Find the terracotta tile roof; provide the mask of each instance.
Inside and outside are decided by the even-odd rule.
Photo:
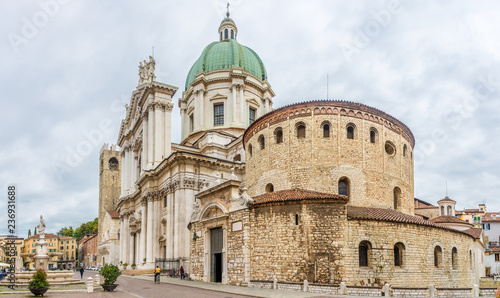
[[[452,202],[456,203],[457,202],[453,200],[446,196],[446,197],[438,201],[438,203],[443,202]]]
[[[497,252],[500,252],[500,248],[498,247],[494,247],[489,249],[488,248],[488,252],[495,252],[493,253]]]
[[[107,212],[109,213],[112,218],[120,218],[120,214],[117,212],[113,210],[108,210]]]
[[[476,239],[480,239],[483,231],[481,228],[473,228],[469,229],[464,231],[464,232],[472,236]]]
[[[481,211],[478,209],[466,209],[462,211],[465,213],[477,213]]]
[[[500,222],[500,213],[496,212],[486,212],[482,219],[482,222]]]
[[[348,219],[372,220],[379,221],[383,221],[405,223],[409,223],[419,225],[429,226],[437,228],[444,229],[465,234],[472,236],[471,234],[448,227],[423,219],[419,217],[406,214],[390,209],[374,208],[367,207],[347,206],[347,213]]]
[[[453,216],[439,216],[439,217],[431,219],[430,221],[437,223],[457,223],[473,226],[473,225],[463,220]]]
[[[347,196],[345,196],[336,194],[326,193],[308,190],[296,189],[289,190],[285,190],[268,193],[259,196],[253,197],[254,205],[275,202],[295,201],[308,200],[331,200],[345,202],[349,201]]]

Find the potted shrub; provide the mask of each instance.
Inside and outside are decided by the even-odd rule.
[[[123,269],[127,269],[128,265],[128,263],[124,263],[122,264],[123,268]]]
[[[39,269],[33,274],[33,278],[30,281],[28,287],[31,292],[36,296],[43,296],[46,291],[48,290],[50,285],[47,280],[47,275],[43,270]]]
[[[121,274],[120,270],[117,265],[109,264],[105,264],[99,271],[99,273],[103,276],[104,280],[103,284],[101,286],[103,287],[104,291],[112,291],[119,285],[115,283],[117,279]]]
[[[136,264],[134,263],[132,263],[131,266],[133,270],[135,270]]]

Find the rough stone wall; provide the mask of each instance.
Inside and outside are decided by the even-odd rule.
[[[104,242],[103,235],[106,231],[109,231],[111,227],[108,225],[103,225],[105,216],[108,210],[115,210],[121,191],[121,152],[117,151],[104,149],[101,153],[99,160],[99,200],[98,223],[98,240],[97,238],[98,245]],[[113,170],[109,168],[109,161],[112,157],[116,158],[118,162],[117,168]],[[102,266],[102,256],[99,252],[97,259],[98,264]]]
[[[399,223],[374,221],[348,220],[348,233],[345,254],[345,267],[346,272],[344,281],[349,285],[383,284],[387,282],[393,287],[405,287],[426,286],[433,284],[437,287],[472,287],[474,278],[474,271],[470,268],[469,251],[474,247],[474,239],[468,235],[448,230],[430,227]],[[369,259],[369,267],[359,267],[359,243],[364,240],[369,241],[372,247]],[[399,242],[403,243],[405,248],[403,254],[403,267],[394,267],[394,245]],[[442,250],[442,264],[438,269],[434,265],[434,249],[438,244]],[[458,256],[457,260],[458,270],[452,269],[452,247],[457,247]]]
[[[439,207],[437,206],[430,208],[429,207],[425,208],[415,208],[415,213],[416,215],[420,215],[429,219],[429,220],[435,218],[439,216]]]
[[[248,280],[245,280],[245,267],[249,268],[250,262],[250,254],[248,247],[250,241],[249,210],[245,209],[230,213],[228,220],[227,243],[227,280],[228,284],[239,285],[248,285]],[[241,221],[243,229],[238,231],[233,231],[232,227],[233,223],[237,223]]]
[[[251,237],[251,266],[250,270],[251,279],[262,280],[272,280],[275,275],[279,281],[301,282],[305,279],[312,283],[330,283],[339,282],[344,272],[343,257],[343,251],[345,236],[346,213],[344,204],[331,204],[306,203],[302,204],[287,204],[252,208],[250,217]],[[296,214],[298,218],[298,225],[296,225]]]
[[[347,177],[350,182],[350,205],[386,208],[394,208],[394,187],[401,188],[401,201],[398,210],[408,214],[414,213],[413,183],[413,167],[412,144],[407,136],[379,116],[376,121],[373,114],[337,107],[341,103],[308,103],[293,105],[283,110],[279,109],[267,115],[249,128],[245,134],[246,176],[249,194],[253,196],[264,194],[267,183],[272,183],[275,191],[284,189],[299,188],[334,193],[338,193],[338,182],[341,177]],[[301,122],[306,125],[306,138],[297,138],[297,125]],[[391,141],[396,150],[392,156],[385,152],[385,141]],[[347,124],[355,125],[354,139],[347,139]],[[276,144],[275,130],[281,128],[283,132],[283,143]],[[330,137],[323,137],[323,123],[330,124]],[[376,143],[370,143],[370,129],[377,129]],[[261,135],[265,140],[265,146],[263,150],[258,140]],[[325,107],[330,109],[330,113],[323,111]],[[248,154],[250,144],[252,148],[252,154]],[[404,157],[403,150],[405,144],[407,149]]]

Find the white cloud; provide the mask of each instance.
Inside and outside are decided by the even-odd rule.
[[[272,87],[276,94],[275,107],[299,101],[326,98],[326,74],[330,75],[329,98],[357,101],[379,108],[406,123],[413,130],[418,146],[434,141],[434,148],[415,169],[415,187],[421,199],[434,202],[445,195],[445,184],[448,179],[448,193],[463,207],[473,207],[484,200],[491,211],[500,209],[495,197],[499,190],[498,153],[500,83],[485,99],[475,101],[474,92],[481,79],[492,76],[494,82],[500,81],[498,69],[500,38],[496,30],[500,27],[499,4],[488,1],[457,1],[451,6],[436,2],[400,2],[399,12],[392,15],[349,62],[342,51],[342,43],[353,43],[358,37],[356,32],[362,31],[386,11],[393,1],[348,2],[342,1],[240,1],[231,1],[231,14],[239,29],[238,38],[241,43],[254,49],[264,61]],[[7,2],[0,13],[0,34],[5,40],[0,45],[0,85],[2,89],[0,104],[0,185],[16,182],[21,190],[19,219],[22,233],[35,226],[40,212],[46,216],[50,230],[55,233],[63,226],[76,226],[97,216],[98,192],[98,153],[101,145],[92,145],[87,154],[59,178],[54,169],[84,142],[91,142],[83,131],[94,131],[105,118],[112,122],[112,130],[102,134],[102,142],[115,143],[124,109],[120,107],[127,101],[137,82],[137,65],[154,50],[159,80],[178,87],[175,103],[182,93],[187,73],[206,45],[217,39],[217,28],[225,12],[225,1],[190,1],[106,2],[98,1],[68,2],[16,50],[7,39],[10,33],[22,35],[24,18],[30,20],[42,9],[39,2]],[[175,128],[180,119],[176,105],[172,119]],[[435,140],[436,131],[444,133],[445,139]],[[179,131],[173,131],[173,142],[179,142]],[[4,225],[0,223],[0,235],[6,232]]]

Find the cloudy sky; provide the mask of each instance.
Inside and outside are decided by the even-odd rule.
[[[231,15],[239,28],[238,41],[254,49],[264,62],[275,96],[274,107],[307,100],[327,98],[327,74],[329,78],[329,98],[360,102],[383,110],[407,124],[415,135],[415,197],[434,203],[445,196],[447,183],[449,196],[457,201],[457,208],[477,208],[478,203],[486,203],[489,211],[500,211],[500,156],[497,151],[500,146],[500,62],[500,5],[495,1],[404,1],[263,1],[235,0],[231,2]],[[0,195],[6,207],[8,184],[15,183],[19,187],[18,206],[19,235],[24,236],[37,224],[40,213],[46,218],[48,232],[56,232],[63,226],[77,226],[96,217],[98,200],[98,156],[102,143],[116,143],[120,122],[124,115],[124,107],[137,84],[138,63],[150,55],[154,46],[157,80],[180,87],[174,102],[180,97],[188,71],[205,46],[218,38],[217,29],[225,13],[225,0],[186,1],[12,1],[2,0],[0,12],[0,86],[0,181],[4,194]],[[173,112],[173,127],[181,127],[177,104]],[[180,131],[173,130],[173,142],[180,142]],[[6,220],[0,224],[0,234],[7,234]]]

